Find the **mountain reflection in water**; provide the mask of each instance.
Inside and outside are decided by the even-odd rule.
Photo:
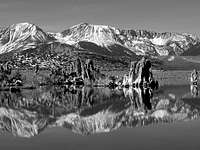
[[[120,89],[98,88],[86,87],[78,88],[56,87],[44,87],[34,90],[23,90],[17,93],[4,92],[0,92],[0,129],[3,131],[12,133],[14,135],[21,137],[29,137],[36,136],[46,128],[55,127],[62,127],[67,128],[77,133],[86,135],[91,134],[112,131],[122,127],[133,127],[159,123],[169,123],[177,121],[193,120],[199,117],[200,107],[200,102],[195,98],[199,98],[197,93],[194,100],[192,96],[192,89],[198,92],[198,88],[195,89],[187,87],[189,95],[184,93],[186,91],[174,93],[178,88],[165,88],[155,92],[148,88],[144,89],[140,88],[139,89],[129,88]]]

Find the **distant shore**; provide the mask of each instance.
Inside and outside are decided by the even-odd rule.
[[[156,81],[157,79],[158,81],[160,86],[165,85],[186,85],[190,84],[190,75],[192,71],[188,70],[168,70],[164,71],[160,70],[153,70],[153,75]],[[112,74],[116,75],[120,78],[125,74],[129,73],[128,72],[128,70],[125,70],[121,71],[106,71],[102,72],[109,76],[109,75],[113,75]]]

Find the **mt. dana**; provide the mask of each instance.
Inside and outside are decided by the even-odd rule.
[[[20,23],[4,28],[0,28],[0,54],[10,52],[21,51],[38,48],[40,45],[59,44],[69,46],[81,51],[94,54],[100,54],[114,56],[128,56],[137,55],[160,56],[164,56],[173,55],[177,56],[182,55],[200,55],[200,41],[198,37],[191,34],[183,33],[172,33],[168,32],[160,33],[151,31],[143,30],[127,30],[115,28],[110,26],[98,25],[93,25],[86,23],[82,23],[74,26],[61,32],[57,33],[44,32],[41,28],[33,24],[27,23]]]

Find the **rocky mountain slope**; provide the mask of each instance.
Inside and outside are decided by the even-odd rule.
[[[40,28],[33,24],[25,23],[21,23],[13,25],[12,25],[6,28],[1,28],[0,31],[0,54],[9,52],[13,51],[22,50],[26,50],[34,48],[36,48],[38,45],[54,41],[54,38],[49,35],[46,33]]]
[[[184,34],[174,33],[168,33],[170,32],[160,33],[151,31],[143,30],[123,30],[108,26],[98,25],[92,25],[87,23],[83,23],[72,27],[60,33],[56,34],[55,38],[62,42],[75,45],[80,48],[89,49],[94,46],[103,48],[112,53],[115,53],[115,51],[122,52],[129,54],[134,53],[138,55],[149,55],[158,56],[175,55],[179,55],[183,54],[188,51],[196,49],[196,53],[200,53],[198,49],[200,44],[198,37],[190,34],[182,33]]]
[[[179,55],[200,55],[200,42],[199,38],[193,35],[184,33],[181,34],[177,33],[171,33],[167,32],[163,33],[159,33],[151,31],[143,30],[125,30],[103,25],[93,25],[86,23],[81,23],[59,33],[53,33],[45,32],[40,28],[34,24],[26,23],[18,23],[5,28],[0,28],[0,54],[16,51],[22,51],[32,49],[36,49],[50,44],[50,48],[54,50],[55,46],[59,43],[63,46],[64,45],[71,45],[75,49],[79,51],[88,53],[93,54],[97,54],[115,56],[126,56],[145,55],[156,56]]]

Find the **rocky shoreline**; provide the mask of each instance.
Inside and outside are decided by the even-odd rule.
[[[154,79],[153,74],[151,68],[151,63],[148,59],[143,57],[140,61],[131,62],[131,64],[128,75],[126,74],[121,77],[121,78],[116,75],[108,76],[100,72],[99,68],[95,66],[94,61],[87,59],[84,61],[78,57],[75,61],[70,62],[67,67],[68,68],[64,67],[59,64],[53,63],[49,66],[49,71],[45,73],[46,76],[41,75],[40,71],[40,66],[36,64],[32,71],[29,70],[29,75],[32,74],[32,78],[28,79],[28,76],[25,69],[25,73],[21,73],[19,69],[15,69],[10,61],[4,64],[1,64],[0,76],[1,82],[1,86],[0,90],[5,91],[9,90],[14,91],[18,89],[30,89],[35,88],[39,86],[53,85],[84,86],[107,87],[114,88],[118,86],[123,87],[145,87],[158,88],[158,82]]]

